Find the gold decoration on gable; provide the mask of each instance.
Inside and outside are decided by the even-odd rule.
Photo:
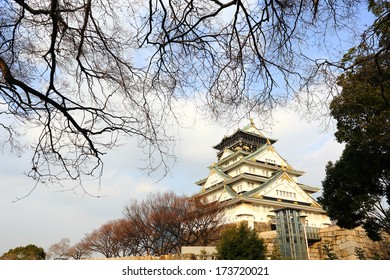
[[[291,178],[291,177],[286,174],[288,173],[284,173],[281,178],[283,180],[285,180],[289,182],[293,182],[294,184],[294,182]]]
[[[256,128],[254,121],[254,119],[252,118],[250,118],[250,122],[252,127]]]

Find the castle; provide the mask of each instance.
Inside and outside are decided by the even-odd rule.
[[[201,189],[198,195],[204,196],[206,203],[215,201],[226,202],[226,223],[232,223],[246,221],[250,227],[260,226],[266,230],[274,229],[276,225],[274,218],[276,209],[288,208],[300,210],[300,214],[306,217],[306,226],[321,228],[330,226],[330,221],[326,213],[311,195],[319,191],[318,188],[299,183],[297,178],[305,173],[295,169],[280,156],[273,146],[277,140],[265,137],[256,127],[252,120],[249,125],[237,130],[231,135],[224,137],[221,142],[214,146],[217,151],[217,157],[218,161],[209,167],[210,171],[209,175],[196,183]]]
[[[305,172],[294,169],[276,150],[273,145],[277,140],[267,137],[257,129],[252,119],[250,124],[225,137],[213,148],[217,150],[217,161],[209,167],[210,171],[207,177],[195,183],[201,188],[197,196],[202,198],[205,203],[218,201],[225,204],[225,224],[244,222],[259,232],[277,230],[281,249],[287,258],[307,259],[308,244],[319,239],[319,229],[329,227],[331,222],[326,213],[311,195],[319,191],[318,188],[299,183],[298,178]]]

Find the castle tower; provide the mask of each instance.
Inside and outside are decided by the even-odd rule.
[[[292,209],[299,212],[304,219],[310,235],[309,228],[316,229],[329,226],[330,220],[322,208],[311,195],[320,189],[299,183],[298,178],[305,173],[295,169],[280,156],[273,146],[277,140],[269,138],[262,134],[252,121],[249,125],[237,130],[233,134],[226,136],[214,147],[217,151],[217,161],[209,167],[210,171],[207,177],[195,183],[200,186],[200,192],[196,195],[202,198],[205,203],[218,201],[226,204],[225,216],[225,223],[247,222],[249,226],[260,232],[276,229],[275,213],[282,209]]]

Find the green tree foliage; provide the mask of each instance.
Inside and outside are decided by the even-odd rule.
[[[217,250],[220,259],[229,260],[252,260],[265,259],[265,251],[266,249],[263,240],[258,237],[255,231],[248,228],[245,224],[241,223],[238,227],[229,228],[222,232],[221,237],[217,245]]]
[[[356,257],[360,260],[364,260],[366,259],[364,250],[362,248],[356,247],[355,246],[354,252]]]
[[[1,259],[6,260],[44,260],[46,256],[46,254],[43,248],[39,247],[35,246],[37,245],[29,244],[31,245],[17,247],[13,249],[11,249],[1,257]]]
[[[342,92],[330,104],[331,114],[337,121],[336,139],[340,142],[347,144],[340,159],[334,163],[329,162],[326,168],[326,177],[323,183],[323,194],[320,201],[331,218],[336,220],[339,226],[350,228],[362,225],[374,241],[380,239],[380,231],[390,232],[390,211],[388,207],[390,200],[390,70],[390,41],[388,37],[388,30],[390,26],[389,4],[378,1],[370,1],[371,8],[377,15],[386,13],[386,17],[379,17],[374,26],[369,42],[363,43],[345,55],[345,64],[353,65],[338,80],[338,85],[342,87]]]

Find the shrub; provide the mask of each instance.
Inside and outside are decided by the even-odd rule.
[[[218,258],[224,260],[254,260],[265,259],[265,246],[263,240],[257,236],[256,232],[252,229],[249,229],[245,224],[241,224],[237,227],[234,227],[226,229],[221,233],[221,237],[217,245]]]

